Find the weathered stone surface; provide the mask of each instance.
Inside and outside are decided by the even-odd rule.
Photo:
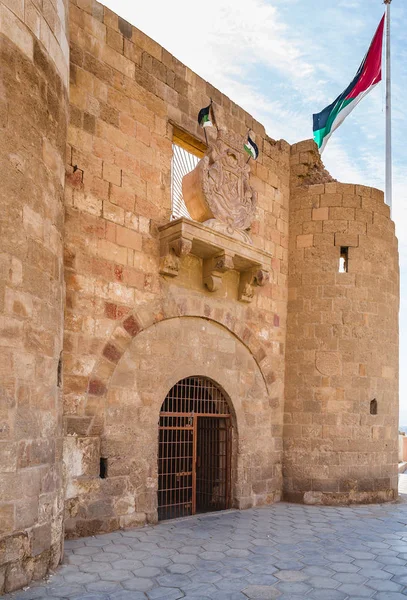
[[[61,1],[58,5],[13,1],[0,4],[0,126],[2,142],[0,150],[1,189],[0,196],[0,492],[0,592],[14,590],[29,583],[32,578],[42,577],[52,562],[51,545],[62,539],[62,400],[57,378],[57,367],[62,347],[64,298],[62,237],[68,107],[68,73],[67,6]]]
[[[261,124],[251,121],[252,136],[261,150],[258,161],[246,164],[242,151],[248,128],[239,125],[245,118],[239,108],[190,72],[149,38],[105,9],[103,28],[93,5],[71,5],[71,117],[68,135],[65,238],[67,302],[65,322],[65,411],[68,536],[112,529],[116,524],[140,524],[157,520],[157,421],[160,407],[175,379],[203,372],[229,391],[232,413],[237,415],[234,430],[234,504],[242,507],[279,500],[282,476],[281,472],[285,330],[286,316],[289,179],[289,146],[268,139]],[[224,222],[222,232],[206,226],[206,250],[199,239],[172,240],[160,263],[159,228],[169,225],[172,141],[205,150],[204,134],[191,119],[208,90],[217,105],[215,110],[222,132],[212,146],[209,168],[212,182],[218,177],[212,193],[223,193],[216,218],[233,208],[234,224]],[[96,453],[85,459],[86,446],[72,441],[74,435],[78,440],[98,438],[108,474],[104,480],[96,470]],[[228,238],[230,226],[242,229],[240,242]],[[92,30],[97,40],[91,49],[84,41]],[[214,257],[206,251],[222,242]],[[117,73],[124,83],[118,90]],[[234,204],[237,189],[240,202]],[[247,244],[249,234],[254,245]],[[32,217],[33,227],[40,227]]]
[[[323,375],[329,376],[340,375],[342,370],[341,357],[339,353],[335,352],[325,352],[316,352],[316,356],[315,365],[317,370]]]
[[[203,222],[214,219],[227,226],[226,231],[233,235],[235,229],[243,233],[250,227],[255,215],[257,200],[257,193],[250,183],[249,178],[250,170],[240,137],[222,129],[218,129],[216,139],[210,139],[208,148],[205,155],[191,172],[184,176],[182,183],[183,198],[190,214],[196,221]]]
[[[398,395],[396,374],[398,361],[398,317],[399,278],[397,244],[383,195],[376,190],[326,181],[326,175],[319,157],[303,142],[291,148],[292,167],[302,166],[304,171],[291,170],[290,221],[286,382],[285,387],[285,470],[284,493],[286,498],[311,504],[336,504],[352,502],[377,502],[397,497],[397,459]],[[340,272],[340,253],[344,246],[348,254],[346,268]],[[371,227],[377,209],[383,217],[382,228]],[[370,415],[370,403],[374,398],[377,403],[377,414]],[[312,173],[313,186],[303,176],[305,172]],[[383,479],[383,468],[389,477]],[[322,230],[314,226],[322,222]]]
[[[51,525],[52,524],[49,523],[33,528],[32,533],[32,553],[34,557],[40,554],[45,550],[49,548],[51,544]]]
[[[0,505],[0,535],[5,535],[12,532],[14,528],[14,514],[15,506],[12,502],[7,504]]]
[[[282,594],[277,589],[270,586],[258,585],[252,585],[247,587],[242,591],[245,596],[251,600],[275,600]]]
[[[2,94],[0,106],[2,188],[0,198],[0,531],[0,591],[14,589],[56,567],[61,555],[63,525],[68,536],[88,535],[157,521],[157,426],[161,404],[176,381],[196,375],[213,380],[225,392],[232,416],[232,505],[241,509],[279,501],[283,492],[294,501],[328,504],[393,500],[396,491],[398,265],[397,246],[389,213],[378,190],[335,182],[322,165],[317,148],[311,140],[291,146],[268,138],[261,124],[134,27],[94,0],[71,1],[69,28],[65,2],[8,2],[0,11]],[[238,188],[247,202],[230,223],[207,223],[205,243],[197,237],[178,239],[162,253],[159,234],[171,223],[171,177],[172,143],[177,143],[203,157],[206,140],[193,115],[212,97],[222,138],[232,140],[240,152],[250,126],[261,154],[239,173],[233,155],[211,143],[211,176],[221,194],[223,216],[230,211]],[[233,547],[226,550],[204,550],[208,570],[218,553],[227,561],[244,560],[244,549]],[[226,579],[218,589],[213,573],[206,584],[211,595],[235,593],[234,582]],[[117,581],[90,581],[89,593],[115,593]],[[283,593],[308,593],[307,584],[295,580],[278,583]],[[139,577],[129,594],[154,594],[148,577]],[[242,252],[229,253],[231,228],[240,226]],[[292,571],[297,562],[281,558],[273,569]],[[248,585],[273,586],[271,571]],[[339,253],[347,247],[347,272],[339,272]],[[58,594],[75,595],[83,590],[69,582]],[[67,99],[68,63],[68,28],[70,41],[70,106]],[[170,549],[159,547],[158,559],[167,560]],[[267,555],[271,548],[259,545],[253,553]],[[369,414],[372,399],[377,401],[377,415]],[[218,254],[207,252],[222,239]],[[63,473],[62,432],[66,435]],[[190,577],[176,571],[167,577]]]
[[[67,541],[64,563],[50,579],[17,594],[6,595],[4,600],[65,597],[87,600],[176,600],[183,598],[273,600],[301,600],[308,598],[319,600],[340,600],[378,597],[382,600],[405,597],[407,556],[404,543],[398,534],[407,518],[407,503],[403,502],[378,506],[344,507],[338,510],[321,507],[307,508],[282,502],[272,506],[251,508],[244,512],[234,511],[191,517],[186,521],[166,522],[140,529],[126,529],[108,534]],[[407,490],[407,475],[401,475],[400,494]],[[218,557],[215,561],[209,559],[210,554]]]

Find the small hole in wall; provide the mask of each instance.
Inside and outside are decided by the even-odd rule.
[[[102,458],[101,456],[100,461],[100,473],[99,475],[101,479],[103,479],[107,478],[107,458]]]
[[[347,247],[341,247],[340,249],[339,270],[340,273],[347,273],[348,271],[348,254],[349,248]]]
[[[57,372],[57,385],[60,389],[62,386],[62,353],[61,351],[58,363]]]
[[[370,414],[373,415],[377,415],[378,409],[377,401],[376,399],[372,399],[370,403]]]

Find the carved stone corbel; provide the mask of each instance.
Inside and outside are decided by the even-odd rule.
[[[240,274],[239,299],[244,302],[251,302],[256,287],[266,285],[272,270],[271,264],[272,260],[271,254],[256,248],[235,237],[230,237],[223,232],[209,227],[203,224],[191,221],[185,218],[181,218],[159,227],[161,256],[160,273],[170,277],[176,277],[179,273],[182,257],[189,254],[201,259],[203,283],[209,291],[213,292],[220,289],[224,273],[230,270]],[[194,262],[191,267],[196,268],[198,263]]]
[[[178,276],[180,265],[180,258],[190,253],[192,248],[192,240],[182,237],[181,237],[171,240],[164,246],[160,262],[159,273],[165,275],[173,277]]]
[[[222,284],[222,278],[225,272],[234,269],[233,255],[227,252],[223,252],[219,254],[204,260],[203,269],[203,282],[209,291],[213,292],[219,290]]]
[[[241,272],[240,275],[238,298],[240,301],[250,303],[253,299],[255,291],[256,286],[262,287],[268,283],[270,278],[269,272],[261,268],[256,268]]]
[[[177,257],[173,251],[169,251],[168,253],[160,257],[159,272],[160,274],[169,276],[174,277],[178,275],[180,266],[180,261],[179,257]]]
[[[184,237],[180,238],[174,240],[169,243],[170,250],[173,250],[176,256],[180,257],[188,255],[192,249],[192,240],[188,239]]]

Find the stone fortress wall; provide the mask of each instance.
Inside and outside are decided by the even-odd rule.
[[[69,110],[67,100],[67,6],[47,0],[41,2],[1,3],[1,66],[0,124],[6,142],[2,147],[0,314],[1,394],[0,457],[0,590],[11,591],[42,575],[60,560],[63,536],[86,535],[157,520],[157,424],[161,405],[172,386],[185,376],[200,375],[216,381],[229,400],[234,424],[232,479],[232,504],[239,509],[286,499],[314,503],[377,501],[394,498],[397,469],[397,355],[398,267],[397,240],[380,191],[337,183],[324,171],[313,141],[293,145],[269,138],[260,124],[147,36],[94,0],[72,0],[69,7],[70,68]],[[237,270],[225,269],[220,287],[211,292],[202,283],[203,258],[192,252],[176,260],[176,273],[162,274],[162,229],[171,217],[171,162],[173,141],[202,152],[206,141],[195,119],[200,108],[208,104],[212,97],[219,126],[243,141],[250,127],[261,152],[258,161],[250,161],[250,182],[259,197],[250,233],[254,249],[270,257],[270,283],[257,287],[250,302],[242,301]],[[348,273],[338,273],[340,248],[349,247]],[[107,461],[108,477],[100,478],[100,458]],[[63,374],[58,364],[64,331]],[[378,415],[370,415],[371,400],[377,400]],[[65,186],[65,222],[61,204]]]
[[[107,9],[91,3],[83,9],[71,3],[71,118],[68,134],[65,239],[67,301],[65,325],[64,376],[64,419],[66,436],[66,464],[73,467],[67,471],[66,530],[67,535],[88,534],[156,519],[157,464],[157,418],[166,394],[176,382],[172,374],[182,370],[184,377],[205,370],[207,376],[220,370],[228,381],[235,413],[241,397],[238,461],[233,504],[244,507],[281,498],[282,429],[287,279],[289,171],[289,144],[269,140],[260,124],[146,36]],[[202,144],[205,139],[195,117],[211,96],[216,104],[217,117],[224,128],[243,137],[250,126],[262,151],[258,162],[252,164],[252,183],[258,194],[258,209],[252,229],[253,245],[272,254],[272,284],[258,289],[250,305],[237,301],[238,275],[234,270],[225,274],[221,288],[211,293],[202,284],[202,258],[190,255],[182,259],[178,277],[160,276],[160,244],[158,227],[168,223],[171,215],[170,175],[174,130],[180,131]],[[99,456],[105,457],[110,465],[108,479],[99,478]],[[194,333],[193,354],[185,343]]]
[[[67,5],[62,0],[38,2],[20,0],[0,3],[0,130],[1,134],[0,157],[1,183],[0,208],[0,590],[11,590],[24,585],[32,578],[39,578],[60,562],[63,545],[62,419],[62,389],[58,385],[58,363],[62,351],[64,290],[63,277],[63,229],[66,137],[68,116],[69,55]]]

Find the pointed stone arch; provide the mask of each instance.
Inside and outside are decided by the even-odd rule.
[[[249,350],[258,366],[264,380],[267,390],[271,394],[272,386],[276,379],[272,369],[271,358],[272,351],[271,344],[259,340],[255,332],[245,322],[240,321],[225,308],[213,308],[203,301],[193,298],[189,301],[184,299],[177,301],[172,299],[161,302],[146,304],[136,308],[120,320],[102,349],[90,376],[87,392],[88,396],[104,397],[107,392],[110,380],[120,359],[133,340],[138,334],[151,326],[164,320],[182,317],[198,317],[218,324],[225,328],[241,342]],[[98,428],[98,423],[93,423],[94,427]]]
[[[151,305],[148,311],[129,314],[120,322],[100,353],[98,364],[90,379],[84,416],[66,416],[72,427],[65,440],[66,453],[67,510],[71,517],[66,521],[67,535],[115,530],[119,527],[155,521],[157,517],[158,479],[157,463],[158,449],[158,423],[162,402],[176,383],[190,377],[200,377],[212,380],[221,388],[229,402],[232,423],[231,478],[231,503],[238,509],[279,500],[281,484],[281,407],[267,389],[264,374],[250,349],[233,332],[211,316],[177,315],[155,311]],[[102,478],[98,468],[100,459],[106,467]],[[149,314],[149,321],[141,319]]]

